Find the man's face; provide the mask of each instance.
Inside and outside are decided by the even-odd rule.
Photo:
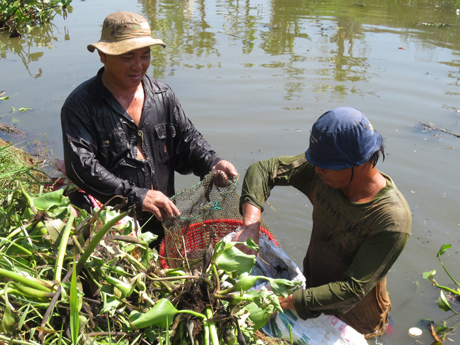
[[[350,168],[339,170],[326,169],[315,166],[315,170],[323,182],[329,185],[330,187],[338,189],[344,188],[349,185],[351,177],[352,172],[352,168]]]
[[[138,86],[150,65],[151,56],[150,53],[150,47],[146,47],[131,51],[125,54],[115,56],[113,55],[109,55],[99,52],[100,57],[105,66],[104,69],[104,73],[108,79],[107,79],[110,83],[114,83],[118,88],[130,88]]]

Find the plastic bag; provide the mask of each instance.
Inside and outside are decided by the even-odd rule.
[[[289,340],[289,324],[291,328],[292,338],[294,344],[317,345],[366,345],[368,344],[363,335],[359,333],[351,327],[346,324],[335,316],[321,314],[318,318],[314,318],[305,320],[300,319],[294,310],[285,310],[284,313],[277,313],[275,317],[271,318],[267,324],[261,329],[266,335]]]
[[[260,329],[268,336],[290,340],[289,326],[290,326],[293,343],[297,345],[364,345],[368,344],[363,335],[336,317],[331,315],[327,315],[321,314],[318,318],[314,318],[305,320],[301,319],[294,310],[285,310],[284,313],[278,313],[270,319],[268,323]],[[295,263],[281,248],[261,234],[259,241],[259,251],[256,264],[251,275],[262,275],[273,278],[280,278],[304,282],[301,288],[305,288],[305,278],[299,267]],[[259,290],[264,283],[253,287]],[[233,238],[235,233],[226,236]]]

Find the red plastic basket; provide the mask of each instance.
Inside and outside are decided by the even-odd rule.
[[[203,233],[205,229],[205,234],[212,232],[214,236],[213,236],[212,240],[215,246],[223,237],[234,231],[244,223],[240,220],[228,219],[214,219],[198,223],[193,224],[187,227],[181,229],[182,236],[184,237],[185,248],[187,253],[199,250],[200,254],[204,250],[206,245],[211,239],[206,239],[206,237]],[[163,268],[169,269],[170,267],[167,262],[168,258],[176,259],[180,258],[185,254],[181,251],[181,255],[176,251],[168,255],[166,252],[166,243],[171,240],[168,234],[167,234],[161,243],[160,250],[160,262]],[[278,246],[278,244],[274,236],[266,229],[260,226],[260,234]]]

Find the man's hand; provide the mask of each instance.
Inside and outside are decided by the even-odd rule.
[[[211,171],[218,170],[224,171],[227,175],[231,178],[238,175],[236,168],[229,162],[225,160],[220,160],[216,165],[212,167]]]
[[[259,242],[259,237],[261,214],[261,210],[249,203],[245,202],[242,207],[243,217],[243,229],[236,234],[233,240],[235,242],[245,242],[250,237],[257,245]],[[257,254],[255,250],[252,250],[247,247],[243,245],[238,245],[237,248],[247,254],[251,255],[255,255]]]
[[[295,309],[295,307],[293,299],[293,295],[291,295],[286,298],[280,296],[279,299],[280,305],[282,308],[283,309]]]
[[[143,202],[142,210],[150,212],[154,214],[158,220],[162,221],[163,219],[161,213],[161,209],[163,209],[165,213],[169,216],[174,217],[172,216],[180,215],[180,212],[174,203],[165,195],[161,191],[149,190],[146,195]]]

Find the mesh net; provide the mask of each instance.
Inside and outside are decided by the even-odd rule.
[[[239,194],[235,191],[239,180],[237,176],[230,179],[221,171],[214,171],[209,174],[199,183],[185,189],[171,198],[181,213],[180,216],[168,218],[164,217],[163,226],[165,230],[165,235],[160,248],[160,262],[164,268],[175,268],[185,266],[185,261],[190,265],[202,258],[203,254],[209,243],[215,244],[228,234],[237,230],[242,224],[242,217],[239,212]],[[276,243],[275,238],[270,232],[265,222],[261,221],[261,235]]]

